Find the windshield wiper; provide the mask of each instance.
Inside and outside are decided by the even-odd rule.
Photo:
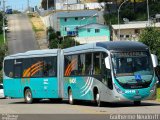
[[[148,82],[144,79],[131,79],[134,80],[138,83],[139,82],[141,82],[142,84],[143,80],[146,84]]]

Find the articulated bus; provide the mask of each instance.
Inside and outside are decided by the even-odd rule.
[[[151,55],[148,47],[142,43],[129,41],[116,41],[114,42],[100,42],[87,44],[64,49],[48,50],[44,50],[30,51],[25,53],[21,53],[5,57],[4,62],[4,90],[5,96],[16,98],[24,98],[27,103],[32,103],[34,100],[46,98],[53,99],[68,99],[70,104],[75,104],[75,100],[85,100],[94,101],[98,106],[102,106],[102,102],[110,102],[129,101],[133,101],[135,105],[140,105],[141,101],[143,100],[152,98],[155,93],[156,89],[156,78],[155,74],[154,69],[157,65],[157,59],[155,55]]]
[[[13,98],[24,98],[27,103],[31,103],[34,101],[38,101],[39,99],[48,98],[52,100],[54,97],[54,99],[58,99],[62,98],[60,88],[61,88],[59,78],[60,80],[60,75],[59,71],[61,63],[60,56],[60,50],[56,49],[52,50],[37,50],[29,51],[24,53],[20,53],[12,55],[5,57],[4,62],[4,81],[3,79],[4,86],[4,90],[5,96],[7,96]]]

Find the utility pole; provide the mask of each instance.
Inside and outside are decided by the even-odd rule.
[[[5,27],[5,1],[3,0],[3,31],[4,43],[6,42]]]
[[[30,13],[29,1],[30,0],[27,0],[27,5],[29,13]]]
[[[47,1],[47,15],[49,13],[48,8],[48,0]]]
[[[118,33],[119,41],[120,39],[120,26],[119,13],[121,8],[124,3],[128,1],[129,0],[124,0],[120,5],[118,9],[118,27],[119,25]]]
[[[149,16],[149,4],[148,0],[147,1],[147,10],[148,22],[148,26],[150,21]]]

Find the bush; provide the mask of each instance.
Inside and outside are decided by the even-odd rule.
[[[81,44],[73,39],[74,38],[67,37],[62,43],[61,48],[66,48],[79,45]]]
[[[0,84],[2,82],[3,78],[2,79],[3,72],[2,74],[3,61],[7,50],[7,46],[5,45],[1,45],[0,48]]]
[[[0,71],[0,83],[3,83],[3,73],[4,72]]]
[[[139,37],[140,42],[141,42],[147,45],[147,47],[148,45],[150,49],[152,54],[156,54],[160,62],[160,30],[154,27],[148,27],[145,29],[144,30],[140,35],[140,39]]]
[[[0,45],[0,71],[2,69],[3,61],[3,60],[5,56],[5,54],[7,50],[7,46],[6,45],[2,45],[1,47]]]
[[[47,31],[48,35],[49,39],[48,37],[49,41],[49,48],[53,49],[56,48],[63,48],[61,49],[71,47],[77,45],[81,44],[80,43],[75,41],[73,38],[69,37],[64,37],[64,39],[63,41],[61,37],[60,39],[60,33],[59,32],[55,32],[50,26]]]

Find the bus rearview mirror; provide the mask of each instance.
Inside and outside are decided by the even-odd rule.
[[[151,55],[153,66],[154,68],[158,66],[158,60],[156,55],[152,54]]]
[[[110,69],[110,66],[109,57],[106,57],[105,60],[105,65],[107,69]]]

